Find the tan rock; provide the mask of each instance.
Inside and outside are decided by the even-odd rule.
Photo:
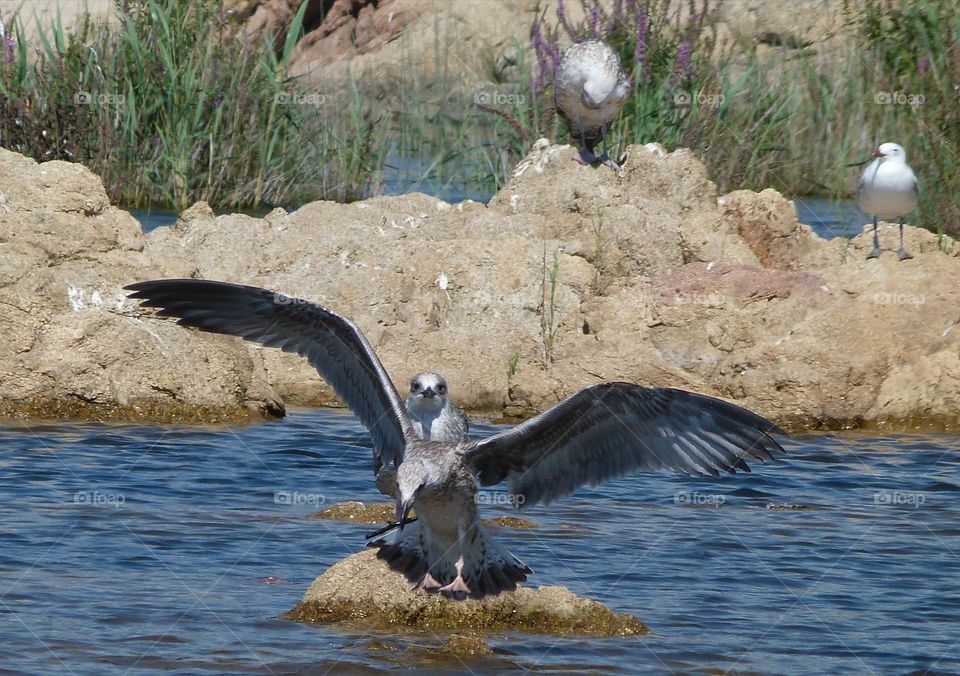
[[[351,318],[362,328],[401,389],[412,374],[429,367],[444,373],[461,405],[518,417],[538,412],[585,386],[607,379],[684,388],[726,397],[792,428],[853,427],[880,422],[913,426],[926,415],[942,426],[958,423],[952,371],[936,372],[960,346],[954,290],[960,280],[960,249],[927,231],[906,227],[906,244],[917,258],[901,263],[891,253],[868,262],[869,235],[825,241],[797,222],[792,205],[774,191],[732,193],[719,199],[701,164],[690,153],[631,146],[622,172],[572,162],[572,149],[541,141],[488,206],[470,202],[454,205],[421,194],[375,198],[351,204],[314,202],[290,213],[278,209],[261,219],[242,215],[214,216],[202,202],[183,214],[177,225],[142,235],[129,215],[110,206],[96,177],[80,167],[55,162],[39,165],[7,151],[0,153],[0,315],[8,334],[0,344],[0,414],[126,418],[246,417],[249,409],[279,412],[283,404],[332,405],[337,400],[312,368],[296,356],[188,330],[155,318],[126,300],[121,286],[142,279],[190,276],[259,285],[318,302]],[[881,238],[895,242],[896,226],[882,225]]]
[[[261,361],[245,347],[223,337],[200,336],[167,323],[145,322],[136,315],[121,286],[139,277],[165,274],[157,267],[151,267],[142,255],[143,241],[139,224],[128,213],[110,206],[99,178],[80,165],[54,161],[42,164],[0,149],[0,183],[5,187],[0,201],[0,322],[5,328],[4,340],[0,340],[0,418],[84,418],[207,421],[248,419],[282,412],[282,404],[267,383]]]
[[[367,629],[408,629],[435,631],[480,632],[519,631],[537,633],[605,637],[638,635],[648,633],[647,627],[635,617],[614,613],[599,602],[579,597],[562,587],[519,588],[515,591],[480,600],[452,601],[419,590],[412,591],[409,581],[377,558],[375,551],[369,550],[351,556],[333,565],[312,583],[300,603],[284,615],[286,619],[318,623],[334,623]]]

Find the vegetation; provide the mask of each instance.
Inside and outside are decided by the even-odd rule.
[[[553,20],[540,13],[530,29],[537,60],[537,75],[529,82],[534,91],[547,90],[558,63],[561,43],[588,38],[603,38],[613,45],[636,84],[633,96],[611,131],[614,144],[659,142],[670,148],[691,147],[703,158],[721,190],[774,187],[792,196],[817,195],[849,197],[860,171],[850,166],[866,159],[879,142],[894,141],[903,145],[924,189],[918,222],[933,230],[960,233],[960,162],[960,5],[942,0],[869,0],[855,12],[848,4],[846,22],[855,40],[846,53],[822,54],[816,46],[793,45],[788,57],[762,57],[738,44],[718,50],[711,4],[686,7],[670,0],[617,0],[604,8],[592,0],[580,0],[583,21],[574,25],[568,19],[564,0],[558,1]],[[540,126],[525,133],[529,136],[554,131]],[[529,119],[550,119],[549,111]]]
[[[67,32],[58,16],[51,26],[38,26],[37,48],[29,47],[21,20],[15,21],[3,41],[0,59],[0,145],[42,160],[59,159],[82,162],[101,176],[112,199],[127,206],[166,206],[180,209],[201,198],[218,207],[252,208],[320,197],[345,200],[364,195],[382,162],[382,149],[373,133],[374,123],[360,115],[359,97],[354,93],[332,95],[294,90],[287,81],[287,69],[302,23],[304,4],[292,24],[279,54],[272,50],[273,36],[265,36],[263,45],[252,49],[234,36],[221,2],[184,3],[177,0],[144,0],[119,6],[120,26],[84,19]]]
[[[848,9],[849,51],[825,53],[820,45],[790,45],[758,54],[753,45],[721,44],[715,32],[716,7],[710,2],[687,6],[674,0],[578,0],[583,21],[572,23],[565,0],[556,3],[554,13],[538,12],[530,30],[532,49],[517,43],[508,57],[490,57],[486,85],[469,91],[447,68],[456,41],[439,34],[431,78],[425,80],[412,65],[387,106],[353,87],[334,93],[298,91],[287,79],[292,49],[302,31],[299,15],[282,41],[268,35],[254,47],[238,41],[220,0],[186,3],[171,0],[123,2],[118,26],[84,20],[67,33],[59,22],[40,28],[37,46],[28,46],[21,23],[14,23],[0,46],[0,145],[42,159],[81,161],[101,175],[114,202],[180,208],[201,198],[220,208],[251,208],[323,198],[347,201],[382,190],[384,173],[402,174],[401,188],[456,195],[490,195],[507,181],[513,167],[539,136],[563,140],[567,135],[553,109],[551,83],[562,45],[588,37],[601,37],[613,44],[636,84],[633,95],[611,131],[611,154],[631,143],[660,142],[670,149],[689,146],[702,157],[721,190],[773,187],[790,196],[851,197],[862,163],[879,142],[895,141],[903,145],[924,189],[917,222],[939,232],[960,233],[960,5],[944,0],[869,0]]]

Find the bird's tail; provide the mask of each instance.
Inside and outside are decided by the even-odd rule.
[[[469,597],[478,599],[482,597],[516,589],[517,583],[524,581],[532,570],[505,548],[478,522],[464,532],[462,545],[454,538],[438,537],[422,519],[407,525],[402,533],[398,532],[393,543],[385,543],[383,539],[369,544],[380,547],[376,556],[388,563],[392,569],[405,575],[415,586],[429,592],[439,592],[446,596],[459,599]]]

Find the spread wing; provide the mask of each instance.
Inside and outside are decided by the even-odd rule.
[[[509,492],[523,497],[522,507],[566,496],[584,484],[595,485],[639,469],[664,469],[696,475],[717,475],[721,471],[749,470],[744,458],[773,459],[773,453],[784,450],[770,435],[785,433],[762,417],[736,405],[707,396],[670,388],[647,388],[617,381],[588,387],[541,414],[512,429],[471,445],[462,454],[482,485],[493,485],[507,478]]]
[[[402,460],[406,439],[415,437],[401,400],[373,349],[357,326],[345,318],[316,304],[257,287],[202,280],[172,279],[142,282],[125,287],[143,306],[158,308],[158,316],[178,318],[177,323],[209,332],[238,336],[265,346],[278,348],[304,356],[369,431],[374,441],[375,471],[379,471],[382,464],[399,465]]]

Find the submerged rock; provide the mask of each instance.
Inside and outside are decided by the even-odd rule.
[[[395,505],[387,503],[379,503],[367,504],[357,501],[349,501],[338,503],[317,512],[312,518],[320,520],[331,520],[373,525],[383,524],[395,520]]]
[[[330,520],[372,525],[384,525],[395,520],[395,505],[391,503],[365,503],[358,501],[347,501],[329,506],[315,513],[312,518],[320,520]],[[527,519],[513,516],[501,516],[483,520],[483,525],[517,529],[532,529],[538,527],[536,523]],[[415,512],[411,512],[411,516],[415,516]]]
[[[313,582],[300,603],[284,615],[285,619],[317,623],[335,623],[365,628],[468,632],[520,631],[533,633],[568,634],[603,637],[628,636],[649,633],[647,626],[633,616],[615,613],[599,602],[579,597],[563,587],[519,588],[515,591],[480,600],[452,601],[420,590],[412,591],[410,582],[402,575],[391,570],[371,549],[351,556],[335,564]]]
[[[483,520],[483,525],[524,530],[539,528],[537,524],[530,520],[518,517],[510,516],[501,516]]]

